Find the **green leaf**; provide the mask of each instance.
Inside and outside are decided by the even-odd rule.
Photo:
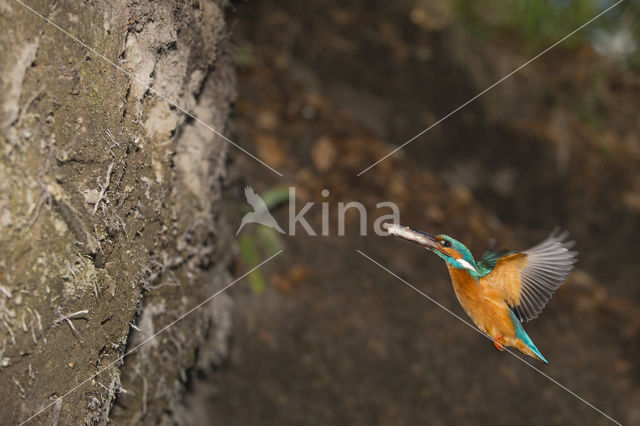
[[[261,197],[269,209],[276,207],[281,204],[287,202],[289,199],[289,188],[285,187],[283,188],[275,188],[269,189],[262,194],[261,193]]]
[[[268,227],[262,226],[256,227],[257,236],[257,240],[261,248],[263,248],[265,252],[270,253],[276,252],[282,248],[282,245],[279,233],[273,229]]]
[[[260,262],[260,255],[253,239],[247,234],[242,234],[240,237],[240,248],[241,256],[249,268],[255,267]],[[265,278],[260,270],[255,270],[248,275],[251,287],[254,293],[259,294],[265,290],[266,286]]]
[[[235,63],[239,66],[250,66],[254,64],[255,58],[252,52],[249,48],[238,47],[235,51]]]

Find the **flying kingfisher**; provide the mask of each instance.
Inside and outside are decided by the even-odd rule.
[[[417,243],[432,251],[445,261],[451,277],[455,293],[462,307],[478,328],[491,337],[497,349],[503,351],[505,346],[514,347],[528,355],[548,363],[524,330],[522,323],[536,318],[558,288],[566,279],[577,260],[577,252],[570,249],[574,246],[574,241],[567,241],[568,233],[553,232],[539,244],[525,251],[498,251],[490,247],[476,263],[471,253],[462,243],[446,235],[433,235],[395,224],[384,224],[390,235],[394,235]]]

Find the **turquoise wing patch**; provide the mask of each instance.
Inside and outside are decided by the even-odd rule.
[[[499,259],[505,256],[515,253],[515,251],[511,251],[507,250],[498,251],[491,249],[487,249],[482,255],[476,263],[481,276],[485,276],[489,274],[495,267]]]

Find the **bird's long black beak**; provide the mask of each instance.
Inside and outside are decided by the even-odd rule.
[[[434,235],[407,227],[396,224],[385,223],[383,226],[389,234],[414,242],[423,246],[428,249],[434,250],[439,248],[440,244]]]

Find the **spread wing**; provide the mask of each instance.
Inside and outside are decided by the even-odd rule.
[[[569,250],[573,245],[573,241],[567,241],[568,233],[559,234],[555,232],[537,245],[523,252],[508,254],[497,259],[491,272],[482,279],[486,284],[499,291],[509,306],[511,306],[521,322],[526,322],[537,317],[557,289],[564,281],[569,274],[577,260],[577,252]],[[487,260],[494,261],[493,257]]]

